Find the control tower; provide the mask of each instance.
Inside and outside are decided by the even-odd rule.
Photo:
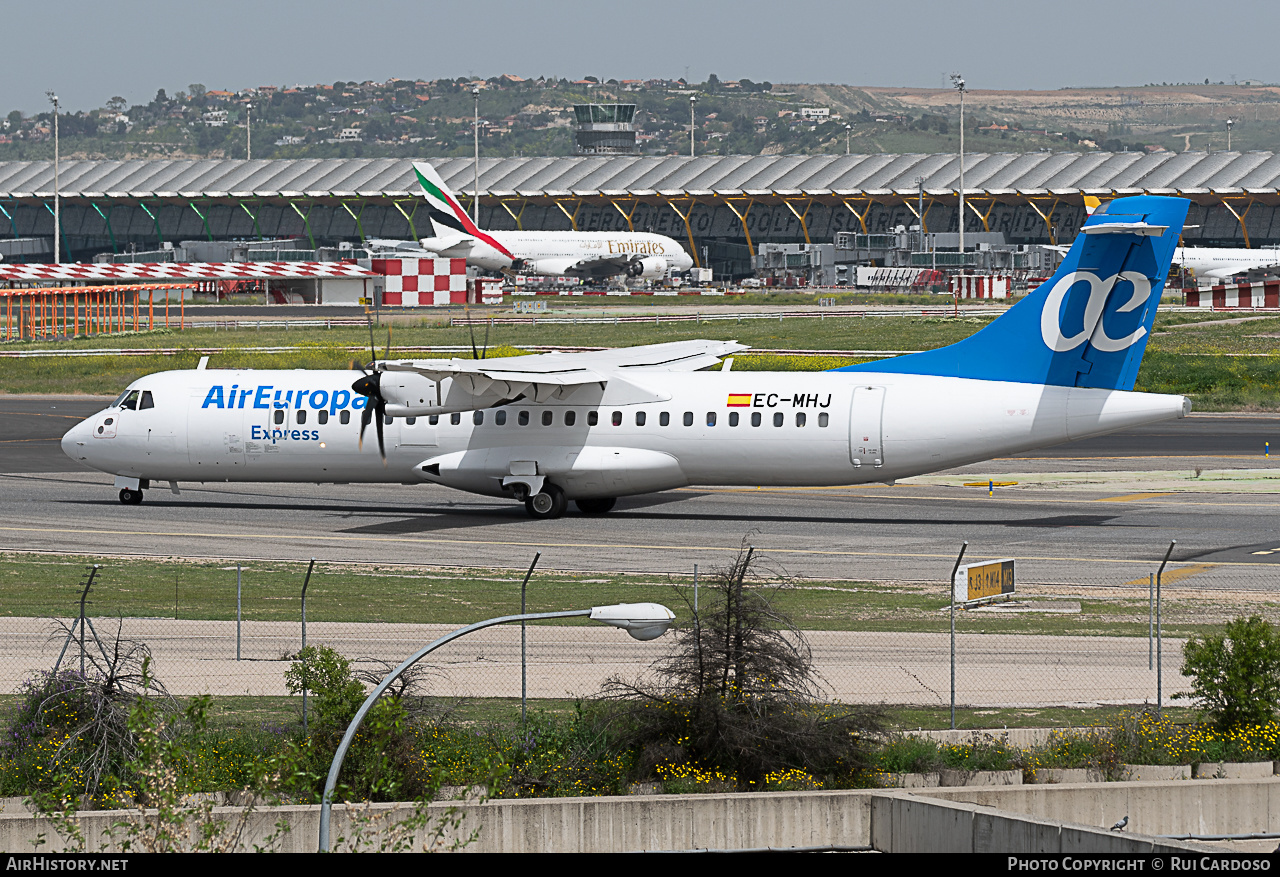
[[[628,155],[637,154],[636,132],[633,123],[636,108],[636,104],[581,104],[573,106],[577,123],[575,135],[575,153],[579,155]]]

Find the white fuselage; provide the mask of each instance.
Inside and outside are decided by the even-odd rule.
[[[1197,277],[1216,279],[1227,279],[1237,274],[1257,269],[1280,266],[1280,249],[1275,247],[1254,249],[1234,248],[1179,247],[1175,251],[1174,262],[1192,270]]]
[[[352,392],[353,371],[169,371],[140,378],[129,389],[150,392],[153,408],[106,408],[67,433],[61,445],[71,458],[118,476],[154,481],[351,482],[436,483],[482,494],[507,497],[503,477],[533,469],[572,499],[636,494],[690,485],[832,485],[883,482],[1184,415],[1190,408],[1185,397],[916,375],[863,373],[657,372],[629,373],[627,383],[586,384],[549,403],[520,402],[474,412],[395,418],[385,427],[387,464],[380,460],[373,425],[358,448],[360,419],[366,399]],[[637,386],[645,391],[644,401],[635,401]],[[427,400],[433,384],[423,379]]]
[[[687,271],[693,264],[692,258],[674,239],[659,234],[640,232],[554,232],[495,231],[486,233],[509,252],[510,256],[481,239],[458,233],[447,233],[420,241],[422,247],[446,257],[466,258],[467,263],[488,271],[500,271],[515,267],[538,274],[557,275],[575,273],[622,274],[623,268],[594,272],[589,266],[594,263],[605,265],[647,260],[646,276],[659,276],[671,271]]]

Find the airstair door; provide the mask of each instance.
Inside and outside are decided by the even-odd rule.
[[[849,423],[850,457],[854,468],[870,467],[878,468],[884,465],[883,453],[882,426],[885,387],[859,387],[854,390]]]

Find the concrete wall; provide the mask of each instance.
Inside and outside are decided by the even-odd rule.
[[[1141,852],[1209,849],[1202,845],[1157,840],[1151,835],[1180,833],[1213,834],[1266,830],[1280,813],[1280,781],[1204,780],[1166,783],[1118,783],[1020,787],[696,795],[673,795],[501,801],[460,805],[466,814],[457,830],[445,834],[445,843],[478,829],[479,839],[466,849],[479,852],[614,852],[648,850],[749,849],[772,847],[872,846],[885,852]],[[257,810],[237,825],[242,850],[263,844],[283,818],[293,827],[274,847],[282,851],[313,851],[318,834],[318,806],[292,806]],[[39,834],[48,839],[43,851],[63,849],[52,823],[15,809],[0,814],[0,851],[32,851]],[[410,814],[407,805],[372,805],[355,811],[371,819],[364,846],[380,847],[386,825]],[[98,811],[79,818],[90,849],[104,849],[103,832],[128,814]],[[350,812],[337,806],[332,831],[335,840],[352,834]],[[244,816],[239,808],[215,808],[216,817],[235,823]],[[1127,814],[1131,818],[1126,832],[1110,832],[1105,828]],[[448,804],[433,804],[429,810],[432,823],[445,814]],[[419,849],[427,836],[419,831],[409,847]]]

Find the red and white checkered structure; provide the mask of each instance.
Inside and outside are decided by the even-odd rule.
[[[456,304],[465,304],[467,300],[467,279],[465,258],[374,258],[371,263],[374,273],[386,277],[381,301],[384,306],[402,306],[411,307]]]
[[[1219,309],[1280,309],[1280,281],[1253,282],[1242,281],[1228,285],[1215,286],[1210,289],[1186,289],[1186,306]]]
[[[132,281],[169,279],[206,280],[369,278],[376,274],[352,261],[328,262],[253,262],[132,263],[62,263],[0,264],[0,280],[17,281]]]
[[[1010,278],[992,275],[956,275],[951,278],[950,284],[951,292],[959,298],[972,299],[1008,299],[1010,288]]]

